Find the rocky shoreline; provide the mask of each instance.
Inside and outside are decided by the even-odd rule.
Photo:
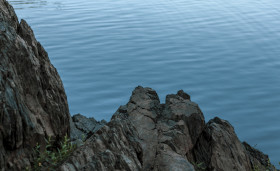
[[[144,88],[138,85],[133,92],[128,103],[120,107],[113,116],[110,122],[90,133],[91,135],[83,146],[75,151],[70,158],[61,165],[58,170],[161,170],[236,170],[263,170],[276,170],[274,166],[270,165],[268,156],[255,149],[245,142],[241,143],[235,133],[233,128],[230,123],[217,117],[205,123],[204,117],[198,105],[190,100],[190,96],[181,90],[176,94],[167,95],[165,104],[161,104],[156,91],[150,88]],[[86,118],[80,115],[72,117],[81,117],[85,118],[81,122],[85,123]]]
[[[248,171],[255,170],[277,170],[274,166],[270,164],[268,156],[255,149],[245,142],[241,143],[236,135],[232,126],[228,122],[217,117],[205,123],[204,116],[197,104],[191,101],[190,96],[182,90],[175,94],[167,95],[165,103],[161,104],[155,90],[139,86],[133,91],[129,101],[126,105],[120,106],[109,122],[103,121],[99,122],[92,118],[87,118],[80,114],[70,117],[67,99],[62,82],[56,70],[49,60],[48,55],[42,46],[36,39],[30,26],[23,20],[19,22],[12,6],[5,0],[0,0],[0,123],[0,170],[25,170],[32,167],[36,157],[33,150],[38,142],[42,148],[46,146],[45,138],[52,137],[56,140],[54,145],[58,146],[66,134],[70,135],[72,141],[77,144],[84,138],[84,142],[80,144],[64,161],[58,164],[55,170],[69,171],[90,170],[157,170],[161,171],[186,170],[224,170]],[[46,170],[42,165],[41,170]]]

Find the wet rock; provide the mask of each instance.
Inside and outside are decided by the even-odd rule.
[[[44,144],[44,137],[53,136],[58,140],[62,138],[67,132],[69,135],[69,113],[67,100],[61,80],[56,70],[50,62],[47,53],[38,41],[36,40],[32,30],[24,20],[19,23],[12,6],[10,6],[6,0],[0,0],[0,91],[0,170],[21,170],[30,164],[32,160],[32,149],[37,142]]]

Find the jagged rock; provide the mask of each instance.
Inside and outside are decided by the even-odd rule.
[[[59,140],[67,133],[69,134],[69,112],[67,100],[61,80],[56,70],[50,62],[47,53],[38,41],[37,43],[32,30],[23,19],[20,24],[12,6],[10,6],[6,0],[0,0],[0,91],[0,170],[22,170],[32,162],[32,149],[37,142],[44,144],[44,137],[52,136]]]
[[[241,144],[243,144],[249,157],[252,168],[254,168],[256,170],[262,170],[275,171],[276,169],[270,162],[268,155],[266,155],[260,151],[250,146],[248,143],[244,142]]]
[[[263,170],[270,169],[271,171],[276,170],[272,165],[269,166],[267,162],[268,160],[268,156],[261,154],[246,143],[241,143],[235,133],[234,129],[230,123],[215,116],[215,118],[209,121],[206,126],[193,149],[188,153],[192,153],[192,155],[188,154],[190,160],[196,163],[202,163],[206,170],[213,170],[222,171],[226,170],[235,171],[250,171],[256,169],[256,161],[261,161],[265,160],[266,162],[259,163],[259,169]]]
[[[100,122],[97,121],[93,118],[88,118],[80,114],[75,114],[77,115],[73,115],[71,120],[70,123],[70,132],[71,140],[74,141],[79,140],[83,140],[83,141],[87,139],[94,133],[107,123],[104,119]]]
[[[63,171],[72,170],[146,170],[167,171],[176,170],[189,171],[206,169],[207,170],[227,171],[227,170],[250,171],[254,169],[254,165],[249,161],[255,159],[259,161],[264,157],[259,155],[253,155],[249,147],[244,147],[237,137],[232,126],[228,122],[218,118],[214,118],[205,124],[204,117],[197,104],[191,101],[189,96],[181,90],[176,94],[167,95],[165,104],[161,104],[156,92],[150,88],[144,88],[139,86],[133,92],[129,102],[125,105],[120,107],[113,116],[110,122],[100,129],[89,138],[82,147],[78,148],[58,169]],[[264,168],[261,162],[259,168]]]
[[[251,170],[251,167],[248,156],[245,149],[242,144],[237,137],[232,126],[226,121],[220,119],[216,117],[208,122],[204,130],[198,140],[193,150],[194,156],[197,163],[203,163],[207,166],[208,170],[234,170],[239,171],[244,170]]]
[[[121,106],[113,116],[110,122],[95,133],[86,141],[85,145],[74,152],[72,156],[60,167],[60,170],[124,170],[188,170],[192,171],[194,168],[187,159],[185,153],[194,146],[193,142],[199,135],[203,128],[204,122],[204,118],[200,110],[197,105],[189,100],[178,95],[172,95],[168,96],[166,105],[161,105],[157,93],[153,90],[149,88],[144,88],[139,86],[133,92],[129,102],[125,106]],[[197,131],[189,131],[188,123],[194,121],[198,123]],[[176,109],[176,105],[182,107],[182,110]],[[192,134],[194,138],[190,138]],[[189,110],[183,110],[187,108]]]
[[[87,118],[81,115],[76,115],[71,119],[69,115],[67,100],[61,80],[55,68],[51,65],[47,53],[35,37],[32,30],[24,20],[19,23],[16,15],[13,9],[6,0],[0,0],[0,108],[0,170],[23,170],[34,160],[32,149],[38,141],[44,147],[44,137],[53,136],[59,141],[65,134],[69,134],[71,124],[71,140],[81,139],[84,133],[88,139],[80,146],[56,169],[65,171],[96,170],[122,170],[126,170],[185,171],[191,171],[204,169],[216,171],[225,170],[251,171],[257,169],[276,170],[270,163],[267,156],[245,143],[241,143],[237,137],[232,126],[227,121],[217,118],[212,119],[206,124],[202,113],[198,105],[191,101],[190,96],[182,90],[175,94],[167,95],[165,104],[161,104],[157,94],[152,88],[144,88],[140,86],[135,88],[129,101],[126,105],[119,107],[109,123],[99,122],[92,118]]]

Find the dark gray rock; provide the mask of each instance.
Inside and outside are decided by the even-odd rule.
[[[77,115],[73,115],[70,124],[70,130],[71,140],[74,141],[79,140],[83,140],[83,141],[87,139],[94,133],[107,123],[104,119],[100,122],[97,121],[93,118],[88,118],[80,114],[75,114]]]
[[[52,136],[59,140],[67,133],[69,134],[69,113],[67,100],[61,80],[56,70],[50,62],[47,53],[38,41],[37,43],[32,30],[24,20],[19,23],[16,15],[12,6],[10,6],[6,0],[0,0],[0,170],[21,170],[28,166],[32,160],[32,149],[38,141],[43,146],[45,137]]]
[[[254,168],[256,170],[264,170],[273,171],[277,169],[270,163],[270,161],[268,155],[266,155],[260,151],[250,146],[248,143],[244,142],[241,144],[243,144],[249,157],[252,168]]]
[[[204,118],[200,110],[197,105],[189,100],[178,95],[170,95],[170,98],[167,98],[168,103],[165,105],[161,105],[157,94],[152,88],[144,88],[139,86],[133,92],[129,101],[125,106],[121,106],[113,116],[110,122],[95,133],[87,140],[83,146],[76,150],[73,154],[60,168],[60,170],[150,170],[194,170],[193,166],[187,159],[185,153],[194,146],[193,140],[200,135],[199,130],[203,130],[198,126],[197,131],[189,131],[187,123],[192,121],[201,122],[197,125],[203,126],[204,122]],[[188,108],[190,110],[175,110],[176,104],[184,108]],[[193,139],[190,137],[194,134]],[[199,115],[196,117],[193,115]]]
[[[237,136],[234,131],[234,129],[230,123],[217,117],[208,122],[205,128],[198,139],[197,143],[191,151],[187,154],[190,160],[194,163],[201,163],[205,166],[206,170],[214,170],[221,171],[225,170],[236,171],[250,171],[256,169],[256,162],[258,165],[258,169],[263,170],[268,169],[268,163],[266,162],[260,163],[255,161],[267,161],[268,157],[265,155],[259,155],[259,153],[249,145],[247,143],[243,144],[240,142]],[[276,170],[273,165],[269,166],[269,170]]]
[[[144,88],[139,86],[134,90],[130,99],[126,105],[120,107],[113,116],[110,122],[96,132],[85,142],[83,146],[77,149],[70,158],[61,165],[58,170],[135,170],[146,170],[167,171],[180,170],[184,171],[203,170],[227,170],[250,171],[254,169],[255,165],[249,161],[257,160],[259,161],[266,160],[265,156],[257,155],[251,150],[240,142],[235,133],[233,128],[227,121],[217,118],[211,120],[205,125],[204,117],[198,105],[191,101],[189,96],[181,90],[176,94],[167,95],[165,104],[161,104],[156,92],[150,88]],[[259,162],[260,164],[259,168],[266,168],[264,163]],[[94,124],[89,126],[93,130]],[[91,123],[97,123],[93,119]],[[84,118],[78,114],[79,118]]]
[[[24,170],[34,159],[31,151],[37,142],[44,146],[44,137],[53,136],[59,142],[65,134],[69,134],[71,129],[71,137],[73,141],[83,139],[83,134],[87,140],[72,153],[56,170],[89,170],[110,170],[126,170],[185,171],[191,171],[203,169],[217,171],[236,170],[240,171],[263,170],[276,170],[269,162],[268,156],[253,148],[246,143],[241,143],[235,133],[233,128],[227,121],[217,118],[212,119],[206,124],[202,113],[198,105],[191,101],[190,96],[182,90],[175,94],[167,95],[165,104],[160,104],[157,93],[152,89],[139,86],[134,90],[128,103],[117,110],[109,123],[99,122],[92,118],[87,118],[79,114],[70,118],[67,101],[62,82],[56,70],[50,63],[47,52],[35,38],[32,30],[24,20],[19,23],[16,15],[13,9],[6,0],[0,0],[0,138],[0,170]]]
[[[70,168],[77,170],[81,169],[90,170],[94,169],[103,170],[176,170],[194,170],[192,165],[187,161],[185,154],[187,149],[193,146],[192,141],[189,134],[184,135],[188,130],[186,124],[193,114],[201,115],[201,122],[204,123],[204,118],[197,105],[175,94],[176,101],[185,101],[189,105],[193,105],[192,110],[181,113],[176,116],[172,120],[172,116],[177,114],[167,112],[173,109],[171,104],[164,106],[160,104],[159,99],[155,91],[149,88],[137,87],[133,92],[128,104],[119,108],[117,112],[113,115],[112,119],[109,123],[94,134],[86,143],[83,147],[88,150],[78,149],[69,160],[60,167],[61,170],[71,170]],[[103,163],[103,158],[107,158],[111,161]],[[86,152],[88,156],[87,160],[84,157]],[[170,97],[170,101],[175,100]],[[167,114],[171,118],[166,118]],[[97,150],[99,155],[95,155]],[[172,162],[172,165],[166,163]],[[94,156],[94,160],[90,159]],[[190,112],[197,112],[195,113],[188,113]],[[87,153],[91,151],[94,153]],[[79,162],[82,158],[84,160]]]
[[[242,144],[237,137],[232,126],[226,121],[220,119],[216,117],[208,122],[206,126],[198,140],[193,150],[192,149],[196,163],[203,163],[207,166],[208,170],[234,170],[238,171],[247,170],[251,170],[251,167],[248,156],[245,149]]]

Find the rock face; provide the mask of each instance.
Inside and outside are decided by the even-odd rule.
[[[84,170],[143,170],[171,171],[176,170],[181,171],[208,170],[225,171],[229,170],[244,171],[253,171],[256,167],[265,169],[276,170],[269,162],[268,158],[260,152],[254,149],[245,143],[242,144],[237,137],[232,126],[227,121],[217,118],[211,120],[205,125],[204,117],[197,104],[191,101],[189,96],[181,90],[177,94],[167,95],[165,104],[161,104],[156,92],[150,88],[144,88],[139,86],[133,92],[129,102],[125,105],[120,107],[112,117],[111,121],[97,131],[87,140],[83,146],[79,148],[60,166],[58,170],[69,171]]]
[[[204,123],[204,118],[198,106],[189,100],[177,95],[171,95],[167,97],[167,104],[161,105],[158,97],[155,91],[149,88],[137,87],[134,91],[128,104],[119,108],[117,112],[113,115],[112,120],[105,126],[104,126],[91,136],[81,148],[74,152],[73,156],[60,167],[61,170],[151,170],[186,170],[194,170],[193,166],[186,158],[186,152],[193,148],[194,143],[199,136],[203,129]],[[190,122],[197,123],[195,132],[189,125]]]
[[[21,170],[30,164],[32,159],[31,150],[37,142],[43,145],[45,137],[52,136],[58,140],[70,131],[69,112],[67,100],[61,80],[56,70],[50,62],[47,53],[38,41],[37,43],[32,30],[24,20],[19,23],[12,6],[10,6],[6,0],[0,0],[0,91],[0,170]]]
[[[117,110],[110,122],[98,122],[92,118],[87,118],[79,114],[70,118],[67,100],[61,80],[56,70],[51,64],[44,48],[36,40],[32,30],[24,20],[19,23],[13,8],[4,0],[0,0],[0,138],[0,170],[23,170],[31,164],[34,159],[32,150],[37,142],[44,147],[44,138],[51,136],[56,138],[57,142],[70,132],[71,126],[71,139],[76,142],[84,137],[86,141],[74,151],[72,155],[56,168],[59,170],[66,171],[95,170],[102,171],[113,170],[134,171],[138,170],[173,171],[192,171],[196,170],[227,171],[276,170],[269,162],[268,156],[253,148],[245,142],[241,143],[236,135],[232,126],[225,120],[215,118],[206,123],[199,106],[190,100],[190,96],[181,90],[176,94],[167,95],[165,104],[160,103],[157,93],[151,88],[136,87],[128,103]]]
[[[199,163],[203,163],[207,166],[208,170],[252,170],[250,165],[249,158],[244,147],[237,137],[232,126],[226,121],[222,120],[218,118],[214,118],[208,122],[205,128],[199,138],[193,150],[192,149],[195,161]]]

